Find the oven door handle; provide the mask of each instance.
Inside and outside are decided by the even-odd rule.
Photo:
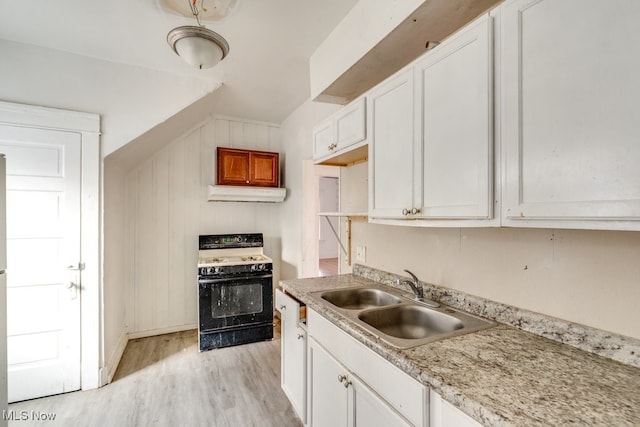
[[[233,281],[243,281],[257,279],[262,279],[271,278],[274,276],[271,274],[266,274],[262,275],[250,276],[234,277],[230,277],[215,279],[198,279],[198,283],[202,285],[222,283]]]

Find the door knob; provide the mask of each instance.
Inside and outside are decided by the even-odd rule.
[[[73,281],[69,281],[66,286],[66,288],[69,292],[70,299],[72,299],[72,300],[77,298],[77,285]]]

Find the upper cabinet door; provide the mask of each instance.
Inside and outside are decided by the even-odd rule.
[[[245,150],[237,150],[219,147],[217,149],[217,184],[222,185],[240,185],[242,186],[250,184],[249,169],[249,152]]]
[[[335,122],[332,116],[313,129],[313,139],[314,159],[320,159],[330,154],[337,146],[335,136]]]
[[[640,87],[640,57],[638,53],[640,1],[563,0],[516,0],[505,3],[502,9],[501,52],[502,102],[501,125],[504,168],[503,225],[569,228],[623,229],[640,229]]]
[[[313,157],[317,163],[332,164],[350,163],[362,159],[366,160],[366,148],[362,156],[359,150],[356,154],[352,151],[365,144],[366,134],[366,118],[365,114],[366,106],[365,98],[361,97],[334,114],[314,128],[313,135],[314,152]]]
[[[335,125],[337,148],[342,149],[365,139],[366,136],[365,99],[361,98],[352,103],[335,115]]]
[[[493,195],[493,73],[492,20],[488,14],[449,39],[416,64],[416,82],[421,105],[420,114],[422,141],[422,203],[419,216],[431,218],[456,219],[486,219],[492,217]]]
[[[279,187],[279,154],[271,152],[251,152],[249,161],[250,171],[250,183],[255,186],[274,187]]]
[[[403,218],[403,211],[409,211],[413,208],[414,182],[414,159],[420,155],[416,151],[414,132],[414,87],[413,68],[409,68],[384,82],[367,95],[368,103],[367,110],[369,134],[369,177],[369,216],[384,218]]]

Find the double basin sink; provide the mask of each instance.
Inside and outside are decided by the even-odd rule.
[[[312,293],[311,295],[324,305],[330,307],[389,344],[399,348],[408,348],[492,327],[497,325],[490,321],[441,305],[437,307],[430,307],[419,301],[405,297],[398,291],[393,288],[383,289],[371,286],[339,289]]]

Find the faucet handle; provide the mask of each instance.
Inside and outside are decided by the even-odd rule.
[[[404,271],[410,275],[416,284],[420,283],[419,282],[418,278],[413,273],[406,269]]]

